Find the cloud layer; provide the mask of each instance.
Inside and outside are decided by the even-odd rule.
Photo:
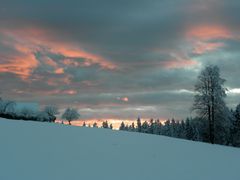
[[[42,104],[55,104],[61,107],[74,106],[81,109],[82,118],[94,119],[98,118],[135,119],[138,115],[147,118],[183,118],[191,115],[190,109],[193,98],[193,87],[199,72],[205,64],[215,64],[219,66],[223,76],[227,81],[226,85],[230,90],[227,101],[232,108],[240,101],[240,94],[235,90],[240,88],[239,76],[240,42],[239,1],[215,0],[192,1],[188,0],[180,1],[160,1],[154,0],[150,2],[146,0],[117,1],[104,0],[100,2],[96,0],[85,0],[69,2],[64,0],[50,1],[43,0],[38,2],[27,0],[22,1],[7,1],[1,3],[0,12],[0,79],[2,96],[23,101],[33,101]]]

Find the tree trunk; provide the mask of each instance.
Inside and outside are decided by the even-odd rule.
[[[212,138],[211,143],[214,144],[215,138],[215,126],[214,128],[215,124],[214,126],[215,122],[215,108],[214,105],[215,107],[214,93],[215,95],[214,90],[213,84],[214,84],[212,77],[210,78],[211,80],[211,113],[212,127]]]
[[[212,116],[212,89],[213,91],[212,86],[212,80],[210,76],[207,81],[207,89],[208,99],[209,97],[208,102],[208,113],[209,129],[209,142],[213,144],[214,144],[213,137],[213,132],[212,119],[213,121]]]
[[[215,126],[214,128],[215,124],[215,111],[214,102],[214,98],[212,95],[212,113],[211,111],[212,117],[212,142],[210,143],[214,144],[215,142]]]
[[[208,115],[209,129],[209,142],[213,144],[214,143],[213,140],[213,136],[212,125],[212,121],[211,117],[212,119],[211,112],[211,107],[212,106],[208,105]]]

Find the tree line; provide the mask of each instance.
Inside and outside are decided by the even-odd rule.
[[[30,108],[23,108],[19,110],[16,107],[16,101],[4,100],[0,97],[0,117],[9,119],[18,120],[32,121],[49,122],[55,122],[57,118],[57,117],[60,113],[57,107],[55,106],[46,106],[41,110],[34,110]],[[80,118],[80,114],[78,113],[77,109],[71,108],[67,108],[63,114],[62,114],[61,118],[67,121],[68,121],[69,125],[71,125],[71,122]]]
[[[184,121],[168,120],[162,123],[158,120],[150,120],[150,122],[146,121],[142,123],[139,117],[137,121],[136,128],[134,123],[129,126],[122,123],[119,129],[122,130],[146,133],[162,135],[186,139],[196,141],[208,142],[214,144],[218,144],[236,146],[240,147],[240,104],[233,110],[228,108],[224,100],[227,95],[226,93],[227,89],[224,87],[225,79],[221,78],[219,67],[211,65],[207,66],[203,69],[198,77],[197,82],[195,86],[195,93],[193,106],[191,111],[195,111],[197,115],[195,118],[188,118]]]
[[[140,117],[137,119],[137,123],[133,123],[129,125],[124,123],[124,121],[120,124],[119,130],[133,132],[145,133],[150,134],[160,135],[189,140],[195,141],[206,142],[210,142],[208,121],[198,117],[193,118],[188,118],[184,120],[177,120],[173,119],[162,122],[159,120],[141,121]],[[216,131],[215,138],[218,140],[214,143],[231,146],[240,147],[240,106],[239,104],[237,110],[231,112],[233,116],[232,126],[227,129],[227,128],[223,131]]]

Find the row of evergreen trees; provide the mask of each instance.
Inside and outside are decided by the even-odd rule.
[[[144,133],[150,134],[161,135],[178,138],[195,141],[209,142],[209,128],[207,120],[196,117],[197,118],[188,118],[184,120],[179,121],[174,119],[163,122],[156,120],[151,119],[150,121],[143,121],[143,123],[139,117],[136,124],[134,122],[130,125],[124,123],[124,121],[120,124],[119,130],[126,131]],[[216,142],[217,144],[228,145],[238,147],[240,147],[240,103],[235,111],[231,111],[232,115],[232,121],[231,119],[232,124],[229,129],[225,129],[216,133],[216,137],[217,141]]]
[[[168,120],[163,124],[157,120],[157,121],[151,120],[149,123],[146,121],[142,123],[139,118],[137,122],[137,128],[133,124],[127,127],[123,122],[120,127],[120,130],[134,131],[146,133],[157,134],[181,138],[198,141],[208,142],[214,144],[219,144],[236,146],[240,146],[240,105],[238,105],[234,111],[229,109],[226,105],[224,98],[227,96],[227,89],[224,87],[225,79],[221,78],[219,69],[217,66],[209,65],[203,69],[198,77],[197,82],[195,86],[195,92],[194,101],[192,109],[198,115],[194,118],[189,119],[189,118],[184,121],[179,122],[174,120],[170,121]]]
[[[113,129],[113,125],[108,123],[108,121],[103,121],[101,126],[99,127],[103,128],[108,129]],[[85,121],[84,121],[82,126],[85,127],[89,127],[98,128],[98,125],[95,121],[92,125],[91,127],[91,124],[89,124],[87,125]]]

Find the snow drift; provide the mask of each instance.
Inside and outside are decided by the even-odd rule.
[[[166,137],[135,133],[115,131],[103,129],[76,127],[58,124],[34,122],[13,121],[0,119],[0,140],[1,144],[0,151],[0,179],[5,180],[103,180],[151,180],[155,179],[172,180],[240,180],[239,167],[240,161],[240,149],[183,140]]]

